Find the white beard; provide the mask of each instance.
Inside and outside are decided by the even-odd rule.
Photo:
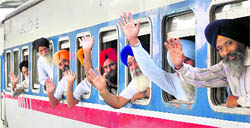
[[[145,92],[149,86],[150,81],[149,80],[146,76],[142,73],[138,75],[136,75],[136,71],[132,72],[131,71],[132,81],[130,82],[134,82],[136,86],[137,91],[141,92]]]
[[[42,59],[46,64],[51,65],[52,61],[52,59],[53,59],[51,54],[49,53],[45,55],[40,55],[40,56]]]

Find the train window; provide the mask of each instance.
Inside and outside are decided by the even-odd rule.
[[[29,59],[29,52],[28,47],[24,47],[23,49],[22,47],[22,51],[21,60],[24,61],[28,61]],[[22,74],[21,77],[21,81],[25,80],[24,79],[24,75],[21,73]],[[28,92],[29,88],[27,88],[26,87],[25,92]],[[30,70],[29,69],[29,71],[30,71]]]
[[[117,53],[117,60],[119,60],[119,49],[118,44],[119,40],[118,35],[118,31],[117,26],[110,26],[108,27],[104,27],[100,29],[99,34],[99,54],[100,54],[102,50],[109,48],[113,48],[116,49]],[[117,85],[108,86],[110,92],[116,95],[118,95],[119,83],[119,75],[117,75],[117,77],[116,81]],[[117,74],[119,74],[119,61],[117,61]],[[104,71],[101,67],[99,61],[99,70],[100,68],[102,75],[104,72]],[[98,57],[100,57],[99,55]]]
[[[84,68],[81,64],[77,57],[77,55],[75,59],[76,61],[76,72],[77,70],[76,77],[77,75],[76,81],[76,85],[77,85],[83,80],[86,78],[86,74],[85,73]],[[83,32],[85,33],[80,33],[77,35],[76,46],[77,51],[76,49],[76,56],[78,51],[80,49],[81,49],[80,43],[78,39],[84,36],[90,37],[90,32]],[[87,99],[90,97],[91,92],[89,93],[84,94],[83,93],[82,98]]]
[[[54,53],[54,45],[52,40],[49,40],[49,50],[52,53],[52,57],[53,57],[53,53]],[[46,86],[43,86],[43,92],[47,94],[47,91],[46,91]],[[52,63],[52,68],[54,70],[54,67]],[[52,62],[53,63],[53,62]]]
[[[60,38],[58,42],[58,46],[59,50],[68,50],[70,54],[70,42],[69,37],[62,37],[64,38]],[[63,75],[63,74],[62,70],[58,69],[59,73],[58,71],[58,84],[61,79],[62,79]],[[62,95],[66,96],[66,92]]]
[[[14,66],[13,64],[14,70],[14,74],[18,76],[22,76],[20,74],[19,66],[20,60],[20,54],[18,49],[16,49],[13,51],[13,55],[14,59],[13,57],[13,62]],[[20,79],[18,83],[20,84]]]
[[[10,77],[9,79],[8,75],[11,71],[12,73],[11,68],[11,63],[12,65],[11,56],[12,56],[11,53],[12,55],[11,51],[7,51],[6,54],[6,56],[5,61],[6,59],[5,64],[5,69],[6,67],[5,71],[6,70],[5,74],[6,78],[5,76],[6,82],[5,86],[6,84],[6,89],[9,90],[10,90],[12,85],[11,82]]]
[[[187,11],[185,12],[173,15],[167,16],[162,20],[164,20],[163,23],[164,23],[162,28],[163,28],[162,34],[163,36],[163,42],[167,41],[167,39],[171,37],[189,40],[195,42],[195,16],[193,12],[191,11]],[[170,103],[170,105],[176,105],[176,107],[178,107],[183,104],[187,104],[187,105],[189,109],[194,102],[195,101],[184,101],[178,100],[173,96],[162,90],[162,97],[164,102],[166,103]],[[166,71],[170,73],[174,73],[174,71],[168,63],[167,58],[167,49],[162,45],[163,54],[162,59],[163,66],[162,68]]]
[[[30,72],[31,76],[31,80],[32,78],[31,83],[32,81],[31,86],[32,92],[39,93],[40,91],[40,85],[38,73],[37,68],[37,61],[39,57],[39,52],[36,52],[38,51],[34,48],[32,48],[32,57],[31,64],[32,62],[31,69],[31,74]]]
[[[232,3],[219,3],[213,2],[217,4],[212,5],[212,10],[214,11],[211,11],[212,15],[212,20],[226,19],[235,19],[240,21],[249,25],[250,21],[250,2],[249,0],[247,1],[235,1]],[[226,100],[229,95],[232,95],[232,92],[231,92],[229,87],[224,87],[220,88],[209,88],[208,91],[208,95],[209,103],[211,107],[214,111],[226,113],[248,114],[249,114],[249,109],[241,107],[236,108],[232,112],[231,108],[227,108],[226,105]],[[208,66],[211,66],[218,63],[222,60],[220,56],[216,50],[209,45],[208,46]]]
[[[134,20],[136,24],[139,19],[141,26],[140,25],[140,30],[138,36],[138,37],[144,48],[151,56],[152,58],[152,33],[151,22],[149,18],[147,17],[143,18]],[[152,83],[151,80],[149,86],[150,90],[150,94],[149,97],[145,98],[137,99],[132,103],[137,104],[146,105],[150,103],[151,98],[152,94],[151,87],[152,87]],[[129,70],[130,69],[125,66],[125,82],[126,88],[131,81],[132,80],[131,75]],[[128,44],[128,40],[126,40],[126,45]],[[144,93],[146,93],[145,91]]]

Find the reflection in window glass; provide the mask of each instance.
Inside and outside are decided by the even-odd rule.
[[[12,72],[11,71],[11,52],[7,52],[9,53],[6,53],[6,63],[5,61],[6,69],[6,74],[5,72],[6,75],[4,76],[8,76],[8,73]],[[6,77],[6,84],[8,89],[12,88],[11,87],[11,82],[9,77]]]

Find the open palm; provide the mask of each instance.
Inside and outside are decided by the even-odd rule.
[[[92,70],[94,69],[90,69],[89,72],[89,76],[88,76],[90,81],[95,88],[99,91],[101,91],[105,89],[106,89],[106,74],[105,72],[102,76],[98,69],[96,69],[98,73],[96,76],[96,73]]]
[[[120,25],[124,33],[124,34],[128,40],[131,45],[134,46],[136,42],[133,41],[138,39],[138,36],[137,38],[139,31],[140,27],[140,23],[139,20],[136,26],[134,23],[133,18],[131,13],[130,12],[128,17],[126,13],[125,12],[123,16],[121,16],[122,23],[121,21],[118,21],[119,25]]]
[[[83,37],[78,39],[80,43],[80,45],[83,49],[85,51],[91,51],[94,43],[94,38],[92,37],[83,36]]]
[[[166,43],[164,44],[166,48],[168,48],[169,53],[170,55],[170,59],[171,61],[178,70],[182,65],[182,64],[184,61],[184,54],[182,50],[182,46],[179,39],[177,37],[176,41],[174,38],[170,38],[169,40],[168,38],[168,43]]]
[[[47,92],[49,93],[53,93],[55,89],[55,87],[56,87],[54,82],[48,78],[47,78],[45,82]]]

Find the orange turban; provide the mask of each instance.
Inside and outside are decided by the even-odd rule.
[[[54,54],[53,57],[53,61],[58,67],[58,65],[60,61],[66,59],[64,60],[69,60],[69,51],[67,50],[60,50]]]
[[[82,48],[80,48],[77,52],[77,57],[80,62],[83,67],[84,65],[84,59],[83,61],[84,57],[84,52]]]
[[[115,62],[116,64],[117,60],[117,53],[115,49],[113,48],[108,48],[106,49],[105,49],[101,51],[99,61],[102,68],[104,69],[103,65],[106,59],[108,58]]]

